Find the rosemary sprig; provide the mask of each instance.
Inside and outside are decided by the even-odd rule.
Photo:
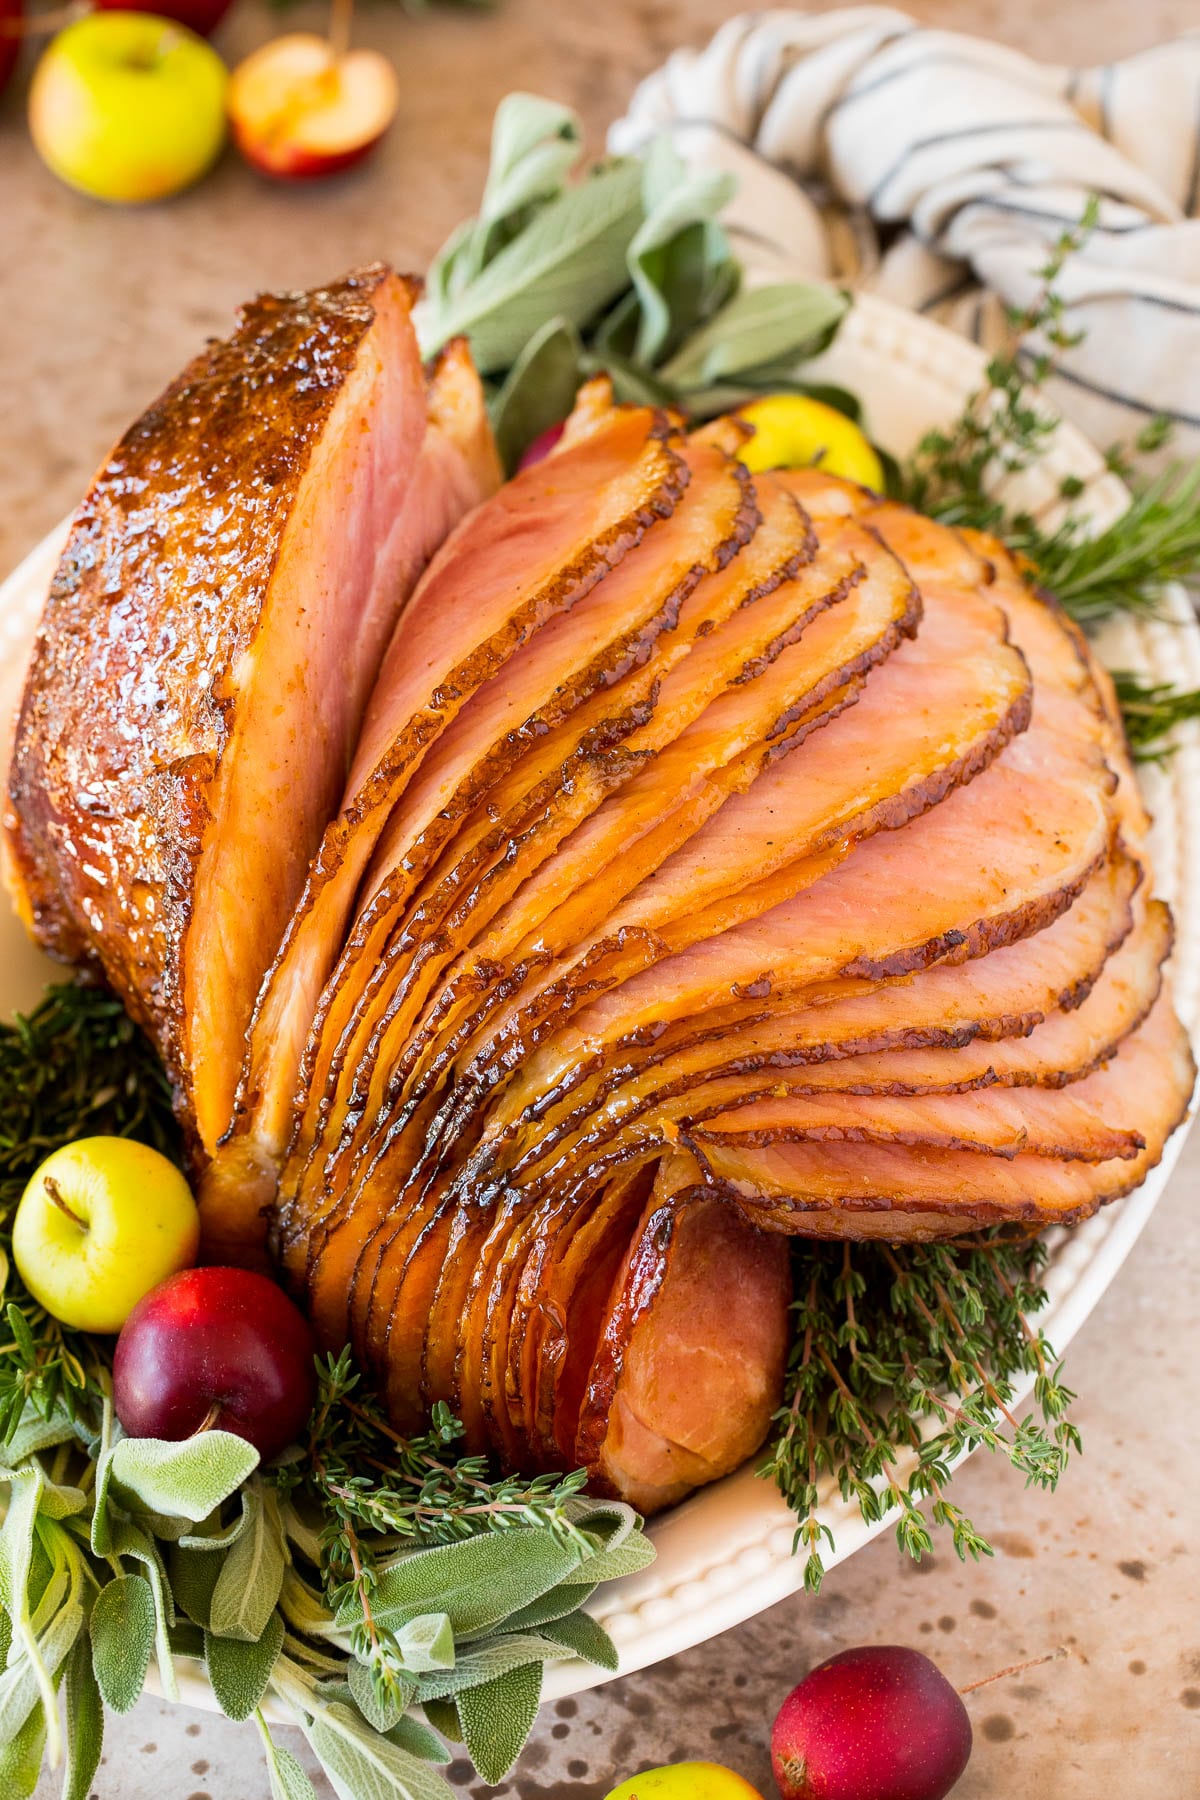
[[[1177,464],[1134,493],[1130,506],[1108,527],[1091,537],[1069,527],[1050,535],[1031,529],[1018,546],[1035,563],[1039,580],[1083,623],[1098,621],[1124,609],[1153,612],[1167,583],[1194,580],[1200,572],[1200,463],[1188,468]]]
[[[1136,760],[1143,762],[1162,762],[1170,755],[1173,747],[1167,740],[1178,724],[1200,717],[1200,689],[1190,690],[1176,689],[1168,683],[1154,683],[1130,672],[1117,672],[1113,677],[1123,716],[1127,735]]]
[[[900,1548],[918,1559],[932,1547],[932,1535],[919,1504],[929,1499],[933,1525],[948,1528],[959,1557],[991,1555],[990,1545],[945,1494],[955,1458],[980,1445],[1006,1456],[1031,1484],[1053,1488],[1080,1438],[1065,1414],[1074,1396],[1059,1378],[1057,1357],[1029,1319],[1046,1301],[1039,1277],[1048,1253],[1039,1241],[1015,1243],[994,1235],[968,1248],[940,1245],[888,1246],[802,1243],[796,1251],[795,1331],[785,1401],[775,1421],[777,1433],[763,1469],[797,1515],[796,1549],[806,1551],[805,1585],[816,1593],[824,1573],[823,1545],[833,1549],[832,1531],[819,1517],[823,1478],[831,1475],[844,1501],[855,1504],[868,1524],[895,1512]],[[1032,1373],[1037,1413],[1018,1418],[1011,1412],[1016,1381]],[[902,1458],[917,1457],[908,1475],[901,1474]]]

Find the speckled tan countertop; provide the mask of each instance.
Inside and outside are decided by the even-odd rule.
[[[797,1597],[747,1625],[650,1672],[548,1708],[506,1793],[527,1800],[599,1800],[619,1777],[650,1763],[696,1757],[724,1761],[772,1793],[765,1745],[775,1707],[807,1667],[840,1648],[863,1642],[905,1642],[929,1648],[957,1684],[1064,1643],[1073,1656],[988,1688],[972,1700],[978,1748],[955,1800],[1195,1800],[1200,1793],[1200,1436],[1197,1432],[1200,1135],[1117,1283],[1077,1340],[1068,1360],[1087,1452],[1055,1498],[1024,1491],[1012,1472],[977,1460],[956,1479],[955,1496],[997,1545],[994,1561],[963,1569],[946,1550],[914,1569],[882,1538],[829,1577],[818,1601]],[[417,267],[478,195],[493,104],[516,85],[558,95],[581,107],[597,144],[637,78],[680,42],[699,42],[736,8],[725,0],[506,0],[493,15],[441,11],[411,20],[389,5],[365,10],[357,34],[391,51],[405,94],[400,122],[373,164],[327,189],[273,189],[228,157],[209,181],[172,204],[142,212],[108,211],[62,189],[38,164],[24,134],[20,87],[0,104],[0,569],[11,566],[76,500],[106,445],[209,333],[224,330],[234,303],[259,287],[303,285],[378,254]],[[147,1701],[112,1728],[96,1791],[101,1800],[268,1800],[253,1734],[208,1715]],[[908,8],[930,23],[991,34],[1051,60],[1109,59],[1200,23],[1200,0],[925,0]],[[242,0],[219,42],[234,57],[279,28],[260,0]],[[466,1795],[487,1793],[461,1764],[450,1775]],[[316,24],[320,13],[300,7],[289,19]]]

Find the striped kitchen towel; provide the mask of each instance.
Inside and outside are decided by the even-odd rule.
[[[681,51],[644,82],[609,138],[614,151],[629,151],[665,129],[689,163],[734,171],[740,184],[728,218],[742,259],[759,274],[803,271],[861,285],[950,325],[991,349],[1003,341],[1006,307],[1025,308],[1037,297],[1048,246],[1081,217],[1091,194],[1099,198],[1099,226],[1058,283],[1081,341],[1062,355],[1048,394],[1099,445],[1130,441],[1148,418],[1163,413],[1176,423],[1171,454],[1200,449],[1200,30],[1120,62],[1080,70],[1046,66],[992,42],[920,26],[898,9],[866,5],[814,16],[789,7],[734,18],[702,52]]]

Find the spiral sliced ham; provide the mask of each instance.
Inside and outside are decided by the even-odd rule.
[[[349,1340],[400,1429],[415,1429],[439,1399],[462,1418],[468,1448],[524,1470],[583,1465],[593,1485],[653,1511],[741,1463],[769,1429],[788,1351],[788,1234],[907,1241],[1075,1221],[1138,1184],[1188,1107],[1194,1068],[1165,973],[1171,918],[1152,892],[1146,826],[1110,685],[1081,634],[992,538],[953,531],[817,470],[748,474],[736,419],[688,435],[680,418],[586,387],[554,453],[498,491],[478,382],[460,345],[422,372],[408,319],[409,289],[380,269],[320,295],[263,304],[129,435],[83,510],[53,596],[28,688],[11,778],[18,895],[45,942],[100,964],[163,1047],[204,1176],[203,1213],[209,1254],[277,1257],[330,1350]],[[195,620],[186,583],[203,531],[224,583]],[[315,395],[290,359],[327,350]],[[81,703],[83,678],[109,682],[93,717]],[[128,501],[130,468],[150,497]]]

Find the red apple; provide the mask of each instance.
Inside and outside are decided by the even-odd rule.
[[[137,0],[156,15],[185,25],[200,36],[210,37],[231,7],[232,0],[152,0]],[[98,10],[126,10],[135,0],[92,0],[92,5]]]
[[[945,1800],[967,1765],[972,1749],[972,1726],[959,1694],[928,1656],[902,1646],[871,1646],[842,1652],[813,1669],[786,1698],[775,1720],[771,1743],[773,1769],[783,1800]]]
[[[17,62],[23,35],[21,24],[23,12],[23,0],[0,0],[0,92],[4,88]]]
[[[328,40],[312,34],[297,33],[275,38],[245,59],[234,71],[229,87],[228,108],[235,142],[250,164],[267,174],[286,179],[306,179],[334,174],[360,161],[384,135],[396,114],[399,95],[394,69],[384,55],[364,48],[337,55]]]
[[[301,1435],[315,1401],[314,1340],[308,1323],[289,1298],[266,1276],[235,1268],[202,1267],[173,1276],[139,1301],[119,1335],[114,1359],[113,1394],[116,1413],[128,1435],[180,1440],[209,1425],[247,1439],[267,1462]]]
[[[518,472],[539,463],[547,457],[560,441],[565,429],[565,420],[551,426],[537,436],[529,445],[521,457],[518,466]]]

